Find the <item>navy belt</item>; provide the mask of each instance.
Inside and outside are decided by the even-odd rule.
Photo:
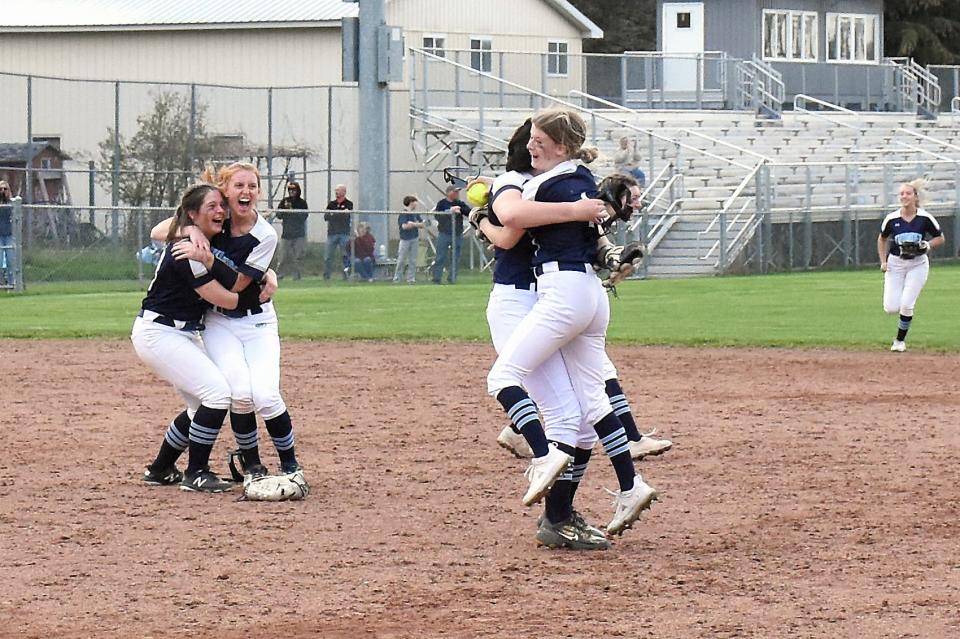
[[[263,308],[259,306],[249,309],[240,309],[230,310],[215,306],[214,305],[213,310],[227,317],[235,319],[259,314],[264,312]]]
[[[562,271],[587,272],[589,265],[583,262],[552,261],[536,266],[534,271],[537,276],[541,276],[545,273]]]
[[[191,321],[176,320],[146,309],[141,309],[137,315],[147,321],[186,331],[201,331],[205,329],[202,320],[189,320]]]
[[[516,283],[509,283],[493,282],[497,286],[503,286],[513,288],[517,290],[530,291],[537,291],[536,281],[524,284]]]

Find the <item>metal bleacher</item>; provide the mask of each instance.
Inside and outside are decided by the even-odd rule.
[[[645,194],[648,207],[643,218],[631,226],[630,232],[650,245],[644,277],[681,277],[719,274],[741,269],[747,261],[768,260],[770,227],[803,219],[809,224],[856,219],[879,219],[897,206],[897,184],[924,175],[930,182],[929,199],[952,213],[960,200],[960,131],[950,118],[928,120],[909,113],[860,113],[800,95],[791,110],[784,111],[779,119],[758,118],[757,111],[679,110],[633,110],[575,91],[563,99],[512,85],[512,89],[526,90],[545,106],[561,105],[578,110],[590,126],[590,141],[602,152],[591,168],[599,177],[613,172],[612,158],[623,135],[635,139],[643,158],[640,166],[649,179]],[[497,170],[507,140],[516,126],[534,110],[526,107],[477,110],[469,107],[430,107],[431,125],[444,121],[448,148],[464,148],[471,159]],[[412,117],[413,122],[425,122],[423,113]],[[809,260],[799,268],[819,266]],[[960,99],[953,102],[960,111]]]

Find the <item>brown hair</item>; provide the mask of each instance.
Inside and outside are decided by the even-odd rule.
[[[180,230],[188,226],[193,225],[193,220],[190,218],[189,213],[199,211],[205,198],[211,192],[220,190],[215,186],[208,183],[197,183],[187,188],[181,197],[180,203],[176,211],[174,222],[170,227],[166,239],[167,243],[174,241],[179,237]]]
[[[613,191],[622,185],[627,188],[635,186],[639,186],[639,182],[631,175],[620,173],[614,173],[604,178],[597,187],[602,190],[608,187]]]
[[[574,111],[566,109],[552,109],[540,113],[532,118],[532,124],[542,131],[557,144],[562,145],[567,149],[569,159],[578,159],[585,163],[591,163],[598,157],[599,153],[595,147],[583,147],[586,137],[587,129],[586,124],[580,115]]]
[[[408,207],[411,203],[415,202],[419,202],[419,199],[414,195],[408,195],[403,198],[403,206]]]

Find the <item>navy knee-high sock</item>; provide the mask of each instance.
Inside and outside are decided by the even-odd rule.
[[[587,449],[581,448],[576,448],[574,454],[574,458],[570,467],[572,475],[571,498],[571,504],[574,499],[579,485],[585,474],[586,469],[592,454],[592,448]]]
[[[178,415],[174,419],[169,425],[155,461],[151,464],[151,468],[158,471],[172,467],[189,444],[189,436],[190,418],[185,410]]]
[[[542,457],[548,453],[548,443],[534,403],[520,386],[511,386],[500,391],[497,396],[497,400],[503,407],[511,421],[523,436],[531,448],[535,457]]]
[[[237,444],[240,449],[244,468],[249,468],[254,465],[262,464],[259,453],[256,413],[238,413],[231,410],[230,415],[231,427]]]
[[[210,454],[227,413],[227,409],[214,409],[201,405],[198,409],[189,428],[189,458],[187,472],[194,472],[208,467]]]
[[[545,498],[545,516],[552,524],[567,520],[572,515],[573,477],[571,468],[570,466],[559,476]],[[555,442],[559,449],[572,456],[577,450],[573,447],[559,442]]]
[[[620,421],[612,411],[599,421],[594,427],[600,439],[606,453],[610,459],[618,479],[620,489],[624,491],[632,489],[636,472],[630,453],[629,442]]]
[[[296,464],[295,443],[292,421],[287,410],[280,414],[280,415],[265,421],[266,428],[272,439],[276,448],[282,466]]]
[[[614,378],[605,382],[605,390],[614,412],[620,420],[627,436],[630,441],[640,441],[641,437],[630,407],[623,390],[618,380]]]
[[[911,324],[913,317],[911,316],[907,316],[900,314],[899,319],[898,330],[896,339],[899,341],[905,341],[906,336]]]

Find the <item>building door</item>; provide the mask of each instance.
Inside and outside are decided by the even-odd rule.
[[[698,84],[702,87],[702,78],[698,78],[696,54],[704,52],[704,14],[702,2],[689,2],[687,3],[664,3],[662,17],[662,38],[664,59],[663,70],[663,86],[665,91],[696,91]]]

